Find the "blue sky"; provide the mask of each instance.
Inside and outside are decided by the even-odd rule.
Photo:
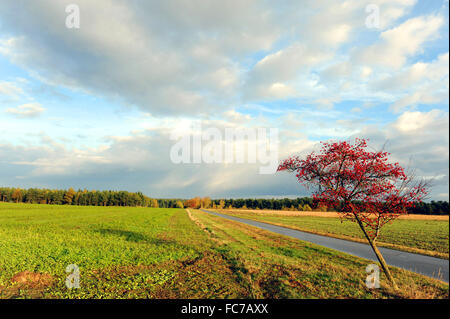
[[[367,137],[375,148],[385,144],[395,160],[415,168],[420,177],[435,178],[431,198],[448,200],[448,1],[385,0],[371,1],[266,1],[150,2],[110,0],[93,1],[7,0],[0,3],[0,170],[0,186],[139,190],[151,196],[166,197],[188,197],[196,195],[218,197],[302,196],[309,194],[296,183],[295,177],[284,174],[260,176],[256,165],[177,165],[170,162],[170,132],[186,120],[200,119],[210,127],[278,128],[280,132],[280,158],[296,153],[303,154],[315,148],[318,141]],[[80,29],[65,28],[65,6],[73,2],[80,7]],[[379,28],[368,28],[366,7],[374,3],[379,9]]]

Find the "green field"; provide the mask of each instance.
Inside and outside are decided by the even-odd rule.
[[[384,226],[377,241],[379,245],[407,251],[417,252],[429,255],[448,259],[449,253],[449,224],[448,220],[396,220],[392,223]],[[283,216],[279,214],[267,213],[261,211],[254,213],[250,212],[233,210],[221,211],[221,212],[238,217],[250,219],[274,224],[286,227],[320,234],[329,235],[340,238],[351,239],[366,242],[363,234],[359,227],[356,223],[349,221],[341,222],[341,218],[327,217],[301,216]]]
[[[1,203],[0,208],[0,298],[7,298],[448,298],[448,285],[414,273],[398,269],[392,269],[401,290],[393,292],[382,275],[380,289],[370,290],[365,287],[365,268],[369,261],[230,221],[198,211],[188,212],[182,209],[137,208],[125,207],[91,207],[13,204]],[[80,267],[80,289],[66,289],[66,265],[75,264]]]

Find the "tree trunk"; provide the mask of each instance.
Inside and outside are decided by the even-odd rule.
[[[355,215],[355,217],[366,238],[369,242],[369,243],[373,250],[377,258],[380,263],[383,270],[386,275],[386,276],[391,283],[393,288],[398,291],[398,288],[393,277],[392,276],[386,263],[381,253],[378,249],[376,245],[374,240],[372,240],[365,230],[364,226],[359,218]]]

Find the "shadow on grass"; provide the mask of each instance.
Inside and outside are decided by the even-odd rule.
[[[177,242],[172,240],[158,238],[150,237],[141,233],[137,232],[130,231],[117,229],[102,228],[95,231],[103,235],[112,235],[123,238],[127,241],[134,242],[144,242],[157,245],[167,244],[172,245],[177,244]]]

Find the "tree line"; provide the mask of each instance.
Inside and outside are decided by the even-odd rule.
[[[184,202],[185,207],[198,208],[207,208],[230,209],[235,208],[239,209],[274,210],[301,211],[335,211],[323,206],[318,205],[318,202],[309,197],[305,197],[292,199],[287,198],[279,199],[216,199],[212,200],[208,197],[203,198],[197,197]],[[416,203],[414,207],[408,208],[408,214],[445,215],[449,215],[449,202],[445,201],[432,201],[428,203],[424,202]]]
[[[67,190],[58,190],[31,188],[27,189],[4,187],[0,187],[0,201],[5,202],[42,204],[69,205],[92,206],[123,206],[146,207],[177,208],[182,208],[186,207],[195,208],[230,209],[236,208],[241,209],[274,210],[307,211],[313,210],[324,211],[329,211],[326,207],[320,206],[310,197],[274,199],[212,199],[208,197],[197,197],[189,199],[161,199],[149,197],[140,192],[116,191],[108,190],[104,191],[88,190],[74,190],[72,187]],[[428,203],[422,202],[417,204],[413,207],[408,209],[408,213],[413,214],[438,214],[445,215],[449,214],[449,203],[446,201],[432,201]]]
[[[108,190],[104,191],[88,190],[74,190],[72,187],[67,190],[40,189],[36,188],[22,189],[18,188],[0,187],[0,201],[6,202],[23,203],[43,204],[66,205],[95,206],[125,206],[156,207],[171,208],[183,206],[181,201],[176,199],[157,199],[149,197],[140,192],[116,191]]]

